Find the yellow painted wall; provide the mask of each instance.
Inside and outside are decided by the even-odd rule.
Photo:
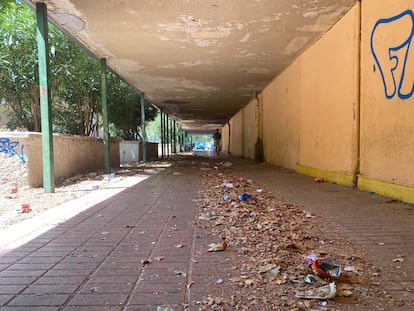
[[[359,44],[358,40],[359,26],[359,9],[356,5],[350,12],[335,25],[330,31],[311,47],[304,52],[300,59],[301,63],[300,80],[301,105],[300,114],[300,140],[298,164],[312,168],[352,175],[355,166],[357,155],[356,143],[357,139],[357,129],[358,121],[357,116],[359,96],[357,83],[359,74],[358,57]]]
[[[263,141],[264,158],[267,163],[296,170],[301,173],[325,178],[329,181],[347,185],[357,184],[359,188],[414,203],[414,27],[414,0],[365,0],[359,2],[331,29],[270,83],[261,93],[261,124],[259,133]],[[251,101],[244,111],[239,111],[231,121],[232,129],[236,129],[232,137],[232,145],[241,146],[246,150],[254,144],[241,130],[242,125],[255,124],[252,120],[246,121],[246,110],[253,111],[257,101]]]
[[[301,99],[300,88],[301,60],[299,59],[273,81],[261,94],[262,128],[262,136],[264,156],[265,162],[278,166],[293,169],[295,168],[298,159],[300,124],[300,107]]]
[[[412,34],[414,30],[414,2],[410,0],[389,1],[383,0],[362,1],[362,25],[361,98],[362,102],[361,109],[361,161],[360,172],[363,177],[372,180],[414,187],[414,94],[412,94],[414,86],[414,44]],[[371,189],[381,194],[385,191],[377,187],[371,183]],[[407,50],[408,46],[403,42],[411,42],[411,49]],[[381,71],[384,76],[384,82],[381,75]],[[371,48],[371,38],[373,43]]]

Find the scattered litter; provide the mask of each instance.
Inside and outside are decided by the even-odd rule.
[[[174,271],[174,273],[178,276],[186,277],[188,275],[186,273],[182,271],[176,271],[178,270]]]
[[[90,288],[90,291],[93,292],[97,292],[99,289],[99,287],[95,286],[97,287],[94,287]]]
[[[232,163],[230,162],[224,162],[222,165],[225,167],[231,167],[232,165]]]
[[[320,287],[303,291],[300,291],[295,294],[295,297],[299,298],[308,299],[320,299],[325,300],[334,298],[336,294],[336,286],[335,282],[332,282],[327,285]]]
[[[239,200],[242,201],[250,201],[252,198],[252,196],[246,193],[242,193],[241,195],[240,193]]]
[[[317,258],[316,259],[314,255],[310,255],[305,258],[305,260],[316,275],[318,275],[322,277],[332,277],[336,278],[340,276],[341,272],[341,265],[339,262],[332,258]]]
[[[258,189],[256,189],[257,194],[258,193],[262,193],[264,191],[260,188]]]
[[[105,174],[104,176],[104,180],[108,181],[114,179],[116,177],[115,173],[111,173],[109,174]]]
[[[9,190],[10,194],[16,194],[18,191],[18,185],[16,184],[12,184]]]
[[[315,178],[315,182],[319,183],[323,183],[324,181],[324,179],[322,178],[317,177],[319,178]]]
[[[215,244],[216,243],[212,243],[208,245],[209,247],[208,252],[213,252],[222,251],[226,250],[227,246],[227,242],[225,241],[223,241],[223,242]]]
[[[105,231],[101,232],[101,235],[107,235],[110,233],[108,231]]]
[[[136,226],[132,225],[126,225],[123,227],[128,228],[133,228]]]
[[[154,258],[155,260],[159,262],[165,259],[165,257],[163,256],[158,256]]]
[[[140,262],[144,265],[146,265],[151,263],[152,261],[149,259],[144,259]]]
[[[355,267],[349,266],[345,266],[343,269],[343,271],[348,272],[352,272],[357,273],[357,271]]]
[[[27,213],[31,212],[30,204],[26,203],[22,204],[21,205],[21,212],[23,213]]]
[[[398,263],[402,263],[406,260],[404,258],[398,257],[400,258],[396,258],[392,260],[393,262]]]
[[[223,195],[223,198],[225,201],[231,196],[227,193],[226,193]]]
[[[232,188],[235,186],[231,183],[225,182],[223,182],[222,186],[226,187],[227,188]]]
[[[223,279],[219,278],[221,279],[217,279],[215,282],[215,284],[222,284],[224,282]]]
[[[185,246],[182,244],[178,244],[173,246],[176,248],[182,248]]]

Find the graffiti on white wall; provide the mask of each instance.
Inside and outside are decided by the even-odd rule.
[[[414,92],[414,47],[412,46],[414,33],[414,14],[412,10],[407,10],[397,15],[389,18],[384,18],[377,21],[371,33],[371,51],[382,79],[385,95],[387,99],[391,99],[397,96],[401,99],[407,99],[412,97]]]
[[[23,163],[27,163],[26,162],[24,155],[24,145],[20,145],[20,150],[17,150],[19,143],[18,141],[12,141],[8,138],[0,138],[0,153],[4,153],[5,154],[9,157],[13,157],[15,156],[19,158]]]

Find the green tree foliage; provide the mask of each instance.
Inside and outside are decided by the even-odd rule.
[[[36,26],[33,12],[20,5],[16,5],[14,1],[2,1],[0,19],[0,88],[2,97],[8,104],[14,115],[14,117],[9,125],[13,126],[26,128],[32,131],[40,131],[40,117],[39,94],[37,79],[36,64],[37,55],[35,47],[36,45]]]
[[[2,98],[13,113],[13,117],[7,126],[11,129],[26,128],[30,131],[40,131],[40,108],[37,63],[37,48],[35,11],[15,0],[0,0],[0,93]],[[49,43],[50,75],[49,79],[51,92],[53,128],[55,132],[67,134],[90,135],[99,127],[99,114],[101,110],[100,91],[100,64],[80,47],[71,41],[55,27],[49,24]],[[108,95],[109,117],[113,136],[126,139],[140,139],[140,128],[141,120],[139,97],[136,92],[114,75],[109,73]],[[157,112],[153,106],[146,105],[146,120],[153,120]]]
[[[128,85],[111,73],[108,79],[108,106],[109,120],[112,125],[111,136],[112,136],[128,140],[142,140],[141,133],[141,114],[140,95]],[[145,103],[145,121],[148,122],[154,120],[158,112],[157,109],[150,104]]]

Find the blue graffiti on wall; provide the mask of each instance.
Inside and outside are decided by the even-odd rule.
[[[406,10],[400,14],[392,17],[378,20],[373,29],[371,36],[371,51],[381,74],[385,95],[387,99],[392,99],[397,94],[400,99],[407,99],[413,96],[414,90],[414,51],[411,47],[414,35],[414,14],[412,10]],[[382,48],[385,44],[388,48]]]
[[[20,142],[16,141],[11,142],[9,138],[0,138],[0,153],[4,153],[10,157],[17,156],[23,163],[27,163],[26,162],[24,155],[24,145],[21,145],[20,152],[16,150],[16,147],[20,144],[18,143]]]

